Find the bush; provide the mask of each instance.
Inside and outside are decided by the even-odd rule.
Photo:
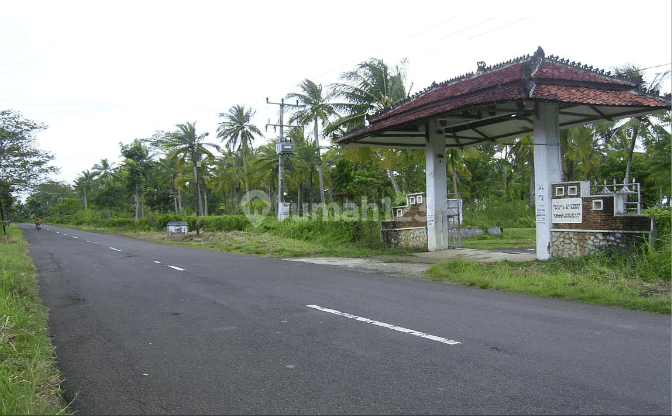
[[[321,216],[313,220],[297,220],[289,218],[282,221],[278,221],[269,216],[256,228],[248,228],[249,230],[262,231],[294,239],[317,243],[326,246],[349,244],[357,244],[375,248],[381,246],[380,233],[380,223],[372,221],[323,220]]]
[[[672,212],[670,208],[653,207],[644,210],[643,213],[649,216],[654,220],[656,227],[658,237],[657,241],[657,245],[664,245],[665,241],[669,246],[670,237]]]
[[[199,218],[200,228],[204,231],[212,232],[219,231],[243,231],[251,224],[245,215],[220,215],[218,216],[203,216]]]

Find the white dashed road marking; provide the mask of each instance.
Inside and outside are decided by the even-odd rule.
[[[108,247],[109,249],[120,252],[123,251],[112,247]]]
[[[315,305],[306,305],[307,307],[342,316],[359,321],[405,333],[432,340],[451,345],[460,344],[459,342],[409,329],[385,323],[350,314],[327,308],[325,308]]]
[[[184,271],[184,269],[182,268],[170,265],[167,266],[169,267],[176,270],[180,271]]]

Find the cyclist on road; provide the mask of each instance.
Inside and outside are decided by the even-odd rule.
[[[41,222],[39,218],[38,218],[35,220],[36,230],[40,230],[41,228]]]

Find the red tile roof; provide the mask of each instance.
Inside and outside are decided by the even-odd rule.
[[[613,76],[606,72],[587,66],[554,57],[545,57],[541,48],[532,56],[523,57],[492,67],[479,69],[479,74],[468,74],[460,78],[432,86],[424,91],[400,103],[393,108],[368,118],[370,126],[347,134],[337,142],[346,143],[394,128],[412,124],[418,125],[433,117],[458,113],[476,107],[490,104],[513,103],[538,100],[562,103],[583,104],[605,106],[627,106],[650,107],[655,110],[671,106],[669,98],[647,95],[637,91],[637,80]]]

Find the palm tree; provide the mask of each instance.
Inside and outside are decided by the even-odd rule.
[[[243,176],[241,175],[242,168],[240,163],[236,160],[236,156],[233,154],[229,154],[215,161],[214,177],[213,182],[213,189],[222,191],[224,195],[229,194],[231,197],[231,202],[230,213],[234,212],[237,206],[238,196],[238,191],[242,185],[241,180]]]
[[[533,135],[525,135],[518,138],[512,146],[510,152],[513,157],[512,166],[514,167],[515,171],[521,174],[521,201],[524,194],[525,173],[529,171],[530,175],[528,185],[528,191],[529,205],[534,207],[535,185],[534,168]]]
[[[210,160],[214,159],[214,154],[205,147],[208,146],[218,149],[218,145],[210,143],[203,143],[202,140],[210,134],[207,132],[200,135],[196,134],[195,122],[192,123],[188,122],[185,124],[177,124],[177,130],[168,135],[167,142],[162,146],[169,151],[167,158],[177,160],[180,170],[187,160],[191,160],[197,196],[197,206],[196,211],[198,216],[202,208],[200,185],[198,173],[198,168],[203,155]],[[197,222],[197,233],[199,233],[199,227]]]
[[[252,143],[256,135],[262,135],[261,131],[250,122],[255,113],[251,108],[246,110],[244,105],[236,105],[229,108],[228,113],[220,113],[219,116],[224,118],[225,120],[219,124],[217,136],[223,141],[227,141],[226,145],[231,150],[239,149],[242,155],[245,179],[246,191],[249,196],[249,185],[247,181],[247,170],[245,156],[246,152],[252,147]]]
[[[320,151],[318,126],[320,119],[324,129],[327,125],[329,118],[336,115],[334,108],[328,103],[332,96],[332,94],[323,95],[322,85],[317,85],[312,81],[308,79],[304,79],[302,83],[298,85],[301,91],[300,93],[291,93],[286,96],[290,99],[297,99],[299,103],[306,106],[304,109],[296,111],[290,119],[290,123],[299,123],[303,126],[313,122],[313,133],[317,156],[317,166],[319,178],[320,195],[321,203],[325,204],[323,172]]]
[[[142,140],[136,139],[128,145],[121,144],[121,154],[125,159],[124,166],[126,173],[126,180],[129,190],[133,193],[135,208],[134,224],[137,228],[137,224],[142,208],[142,200],[145,191],[144,188],[147,176],[151,168],[151,156],[147,147],[143,144]]]
[[[600,149],[596,146],[599,138],[595,133],[595,128],[591,125],[573,127],[560,131],[560,140],[562,151],[562,155],[564,155],[563,168],[563,178],[567,181],[573,181],[581,179],[591,180],[592,176],[599,165],[601,161]]]
[[[97,163],[92,167],[94,171],[93,172],[94,176],[98,178],[105,179],[112,177],[115,173],[114,163],[109,163],[107,159],[101,159],[100,163]]]
[[[181,171],[178,167],[176,159],[162,158],[156,164],[157,176],[162,180],[162,184],[167,186],[173,190],[171,194],[172,194],[174,202],[174,211],[176,215],[182,212],[182,203],[181,190],[178,186],[178,179],[181,175]]]
[[[660,124],[660,117],[653,115],[647,115],[643,116],[637,116],[626,120],[625,123],[619,125],[615,128],[629,143],[627,154],[627,162],[624,183],[629,183],[631,178],[632,161],[633,155],[638,139],[646,141],[648,136],[655,130],[654,126]],[[645,82],[642,75],[642,70],[632,65],[628,65],[623,67],[615,69],[616,74],[629,77],[639,81],[638,90],[646,94],[653,94],[658,95],[663,84],[670,74],[669,69],[657,75],[652,82],[648,83]]]
[[[661,116],[661,125],[656,126],[653,135],[645,143],[646,152],[644,160],[648,168],[648,173],[647,180],[651,182],[658,191],[658,198],[657,203],[662,205],[664,201],[664,196],[671,196],[670,191],[671,183],[670,179],[671,167],[671,162],[670,158],[671,152],[671,144],[669,128],[671,123],[671,115],[669,111]]]
[[[354,71],[345,72],[341,76],[342,83],[335,83],[331,86],[334,97],[345,99],[345,102],[333,103],[333,108],[345,115],[327,127],[327,131],[332,132],[339,129],[347,131],[364,127],[366,116],[375,111],[380,111],[388,109],[398,102],[408,97],[405,87],[406,76],[405,69],[406,61],[404,60],[392,70],[381,59],[372,59],[358,65]]]
[[[88,209],[87,198],[87,190],[90,191],[93,186],[95,178],[95,174],[89,171],[90,170],[82,171],[82,175],[75,180],[75,187],[82,190],[83,195],[83,199],[84,209],[86,210]]]
[[[346,100],[342,102],[333,103],[332,107],[344,115],[326,127],[326,131],[330,132],[341,131],[348,131],[365,127],[366,117],[373,113],[389,109],[400,101],[408,97],[408,93],[405,86],[406,79],[405,66],[407,61],[403,60],[393,70],[383,61],[379,59],[372,59],[359,64],[355,70],[343,73],[340,78],[344,82],[332,84],[333,96]],[[389,150],[378,155],[397,194],[401,193],[394,175],[394,167],[399,156],[397,151]]]

